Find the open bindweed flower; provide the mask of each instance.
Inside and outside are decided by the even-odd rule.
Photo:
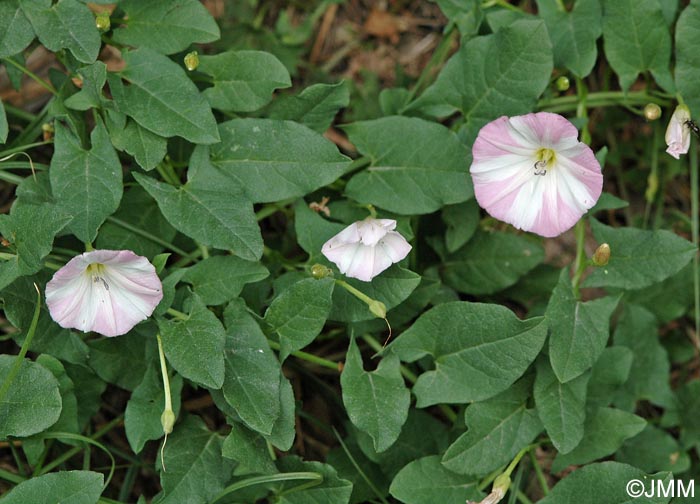
[[[680,160],[680,155],[688,152],[690,145],[690,129],[689,125],[691,120],[690,112],[687,106],[683,105],[678,105],[675,110],[669,122],[665,135],[665,140],[668,146],[666,152],[675,158]]]
[[[74,328],[85,332],[94,331],[106,336],[116,336],[124,334],[130,330],[139,322],[149,317],[163,297],[161,282],[152,264],[144,257],[139,256],[128,250],[94,250],[75,257],[55,273],[46,286],[46,301],[51,317],[64,328]]]
[[[485,125],[480,131],[472,149],[473,161],[470,169],[477,201],[491,216],[511,224],[517,228],[547,237],[554,237],[571,228],[587,210],[596,203],[601,194],[603,179],[600,165],[589,147],[578,140],[578,131],[572,123],[560,115],[546,112],[510,117],[503,116]]]
[[[355,222],[327,241],[322,248],[322,252],[326,258],[336,264],[341,272],[347,276],[368,282],[395,263],[405,258],[412,248],[403,236],[394,230],[396,226],[396,221],[391,219],[377,219],[369,217],[361,221]]]

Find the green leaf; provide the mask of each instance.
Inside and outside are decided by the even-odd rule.
[[[558,472],[570,465],[581,465],[612,454],[618,450],[625,440],[633,437],[640,433],[646,425],[646,421],[642,418],[628,412],[611,408],[599,408],[590,412],[586,419],[583,438],[576,448],[566,454],[559,453],[552,464],[552,472]]]
[[[587,400],[588,406],[606,406],[610,404],[619,388],[628,380],[634,357],[632,350],[623,346],[612,346],[604,349],[591,371],[590,381],[588,383]]]
[[[54,53],[64,48],[69,50],[77,60],[83,63],[93,63],[97,58],[101,44],[101,39],[95,23],[95,19],[90,10],[83,4],[75,0],[60,0],[52,6],[52,0],[20,0],[20,5],[26,17],[30,22],[41,43]]]
[[[261,263],[243,260],[235,256],[212,256],[187,269],[181,280],[193,286],[195,293],[208,305],[220,305],[237,297],[246,284],[259,281],[269,276],[269,271]]]
[[[345,189],[346,195],[362,203],[372,204],[395,213],[408,215],[430,213],[445,205],[463,202],[473,197],[473,188],[468,169],[471,159],[468,151],[455,134],[442,125],[416,118],[394,116],[370,121],[354,123],[344,126],[350,140],[357,148],[360,153],[370,158],[372,162],[370,167],[352,177]]]
[[[641,306],[653,313],[662,325],[682,317],[693,303],[694,296],[693,289],[693,266],[692,261],[677,273],[654,285],[638,290],[628,290],[625,294],[625,300],[630,303]],[[668,292],[673,292],[674,296],[669,296]]]
[[[388,311],[397,306],[407,299],[420,283],[421,276],[398,265],[394,265],[370,282],[364,282],[356,279],[346,278],[346,282],[372,299],[382,302]],[[333,290],[333,306],[328,319],[343,322],[355,322],[375,319],[376,315],[369,311],[368,305],[343,288],[339,287]]]
[[[234,460],[239,463],[236,469],[236,475],[249,474],[269,474],[278,473],[264,438],[260,435],[237,423],[231,425],[231,431],[224,441],[222,449],[222,453],[224,457]]]
[[[13,206],[9,215],[5,214],[0,215],[0,235],[10,243],[9,247],[12,257],[4,258],[0,264],[0,289],[3,289],[20,276],[33,274],[43,268],[43,260],[51,251],[55,235],[71,220],[65,213],[56,210],[55,206],[50,204],[37,205],[30,205]],[[32,301],[32,313],[34,301]]]
[[[393,479],[398,472],[410,462],[419,458],[430,455],[443,454],[448,444],[448,433],[444,424],[426,412],[412,408],[409,412],[408,418],[402,429],[398,440],[386,451],[378,453],[374,450],[374,445],[370,436],[358,431],[358,443],[364,454],[371,460],[379,465],[384,474]]]
[[[681,433],[680,438],[682,446],[687,447],[695,447],[697,449],[700,445],[700,381],[696,379],[692,379],[679,388],[677,392],[677,403],[673,406],[678,409],[677,414],[681,428]]]
[[[534,389],[534,396],[537,412],[555,448],[561,453],[568,453],[578,445],[584,435],[584,422],[586,415],[586,397],[587,387],[591,374],[586,373],[566,383],[560,382],[553,371],[546,358],[540,358],[537,363],[537,372]]]
[[[658,83],[668,91],[673,91],[673,81],[669,71],[671,51],[671,38],[667,24],[658,21],[663,18],[658,0],[603,0],[603,33],[605,54],[613,70],[618,74],[622,91],[627,91],[637,78],[640,72],[650,70]]]
[[[645,429],[638,435],[626,441],[620,448],[614,456],[617,461],[635,466],[647,472],[668,471],[678,474],[684,472],[690,468],[690,458],[682,449],[677,440],[668,432],[648,424]]]
[[[549,340],[549,356],[552,367],[559,381],[565,383],[581,375],[594,364],[605,347],[609,337],[610,318],[618,304],[620,297],[606,297],[586,302],[578,301],[569,278],[568,267],[561,271],[558,283],[553,292],[546,313],[547,323],[551,332]]]
[[[70,502],[70,504],[96,504],[103,490],[104,476],[100,473],[89,471],[79,471],[75,470],[51,473],[29,479],[16,486],[0,500],[1,504],[25,504],[31,502],[40,502],[44,504],[60,504]]]
[[[119,208],[113,217],[129,224],[167,242],[175,238],[176,231],[163,216],[153,198],[142,187],[134,185],[124,194]],[[101,226],[96,242],[96,247],[100,249],[123,250],[130,250],[139,255],[151,258],[155,256],[163,250],[163,246],[150,240],[145,239],[129,230],[112,222],[108,221]]]
[[[326,458],[326,463],[335,468],[339,477],[352,482],[353,486],[350,503],[355,504],[364,503],[376,498],[378,492],[384,495],[388,495],[391,481],[387,476],[383,474],[378,464],[370,460],[360,449],[355,431],[351,430],[344,440],[345,447],[337,446],[330,451]]]
[[[97,61],[91,65],[86,66],[79,69],[78,73],[82,80],[82,88],[75,94],[71,96],[64,102],[66,107],[83,111],[93,108],[101,107],[104,99],[102,93],[102,89],[106,81],[106,66],[102,61]]]
[[[37,356],[36,363],[49,370],[54,376],[58,382],[59,386],[59,392],[61,396],[61,413],[58,420],[49,428],[52,431],[68,432],[78,434],[80,431],[78,425],[78,408],[74,382],[68,375],[63,365],[59,360],[52,356],[47,354]]]
[[[49,370],[37,363],[24,359],[15,378],[6,394],[0,401],[0,439],[6,439],[10,436],[25,437],[41,432],[57,422],[60,416],[62,404],[58,381]],[[0,355],[0,383],[3,383],[8,376],[17,356]]]
[[[539,353],[547,334],[546,325],[541,317],[520,321],[508,308],[498,305],[464,302],[449,302],[437,306],[426,312],[390,346],[404,362],[413,362],[427,355],[435,359],[436,368],[420,375],[413,389],[419,408],[444,402],[463,403],[487,399],[505,390],[521,376]]]
[[[140,325],[128,333],[118,338],[105,338],[89,341],[89,365],[101,379],[127,390],[134,390],[142,381],[149,366],[156,363],[156,340],[155,335],[156,329],[154,324],[147,324],[142,330]]]
[[[486,401],[470,405],[465,412],[465,422],[469,430],[452,443],[443,456],[442,463],[447,469],[461,474],[484,475],[510,461],[519,451],[530,443],[542,430],[542,425],[534,408],[528,408],[526,403],[530,393],[532,380],[525,379],[501,394]]]
[[[207,43],[217,41],[220,37],[220,32],[217,24],[204,6],[198,0],[150,0],[146,2],[139,0],[121,0],[118,6],[126,12],[127,19],[124,25],[115,29],[113,35],[115,41],[121,44],[148,47],[162,54],[172,54],[185,50],[193,43]]]
[[[629,206],[628,202],[611,194],[607,192],[603,192],[595,205],[588,211],[587,215],[593,215],[600,211],[621,209]],[[601,167],[605,164],[601,162]]]
[[[537,0],[538,14],[545,22],[552,44],[554,59],[554,65],[559,68],[568,68],[577,76],[582,78],[587,76],[594,67],[597,57],[596,41],[602,35],[602,14],[599,0],[577,0],[572,11],[561,10],[557,3],[550,0]]]
[[[167,140],[161,136],[143,127],[132,119],[117,111],[108,110],[106,123],[109,130],[111,139],[114,146],[121,151],[124,151],[131,155],[144,170],[149,171],[155,168],[164,158],[167,150]]]
[[[271,101],[273,92],[277,89],[291,87],[291,81],[289,73],[283,64],[272,54],[261,51],[229,51],[210,56],[199,56],[200,62],[198,70],[213,77],[213,87],[205,89],[204,94],[212,107],[223,111],[240,112],[251,112],[261,108]]]
[[[160,371],[156,365],[150,365],[141,382],[134,390],[126,406],[124,421],[126,436],[130,446],[134,453],[140,453],[147,441],[160,439],[164,434],[161,422],[161,417],[164,407],[165,394]],[[170,380],[172,406],[176,419],[180,409],[180,396],[183,384],[181,376],[176,374]]]
[[[331,298],[335,284],[333,279],[329,278],[319,280],[308,278],[295,283],[275,298],[265,313],[265,320],[279,337],[280,343],[280,360],[284,361],[291,352],[303,348],[314,340],[323,328],[331,308]]]
[[[0,143],[4,144],[6,141],[9,132],[9,128],[4,107],[0,99]]]
[[[476,35],[483,20],[484,15],[481,9],[481,3],[474,0],[436,0],[441,10],[450,21],[456,24],[462,36],[470,38]]]
[[[158,325],[161,332],[165,354],[172,366],[184,377],[204,386],[216,389],[221,388],[224,381],[224,357],[225,331],[219,319],[209,310],[197,294],[192,294],[190,301],[190,310],[187,319],[158,320]]]
[[[74,217],[66,228],[83,242],[93,242],[99,228],[106,218],[118,208],[123,193],[122,178],[122,168],[102,121],[98,120],[91,134],[91,150],[83,149],[78,138],[64,125],[57,122],[55,126],[55,150],[49,168],[52,191],[57,203],[58,209]]]
[[[17,0],[7,0],[0,3],[0,58],[12,56],[22,52],[33,40],[35,36],[32,26],[24,14]]]
[[[265,435],[270,435],[277,419],[280,415],[280,364],[270,349],[263,333],[257,323],[247,312],[243,302],[231,302],[225,312],[226,329],[225,362],[226,372],[222,391],[226,400],[235,410],[243,422],[252,429]]]
[[[667,353],[659,341],[657,322],[653,315],[643,308],[632,305],[626,305],[613,336],[614,344],[629,348],[634,355],[628,379],[616,396],[615,404],[625,409],[633,409],[637,400],[647,400],[662,406],[668,406],[672,404],[673,400],[669,382],[670,366]]]
[[[589,465],[574,471],[558,483],[544,499],[540,500],[537,504],[564,504],[576,502],[578,504],[634,504],[666,504],[671,497],[654,497],[648,498],[643,495],[632,497],[628,494],[626,485],[632,480],[641,480],[645,486],[644,491],[649,492],[652,484],[652,477],[641,470],[634,467],[616,462],[604,462]],[[661,483],[665,486],[670,482],[673,475],[669,473],[663,473],[652,476],[655,484]]]
[[[339,153],[336,147],[321,135],[298,123],[286,121],[247,118],[228,121],[219,125],[221,143],[211,147],[211,161],[224,175],[237,182],[254,203],[271,202],[302,196],[334,181],[344,173],[349,166],[349,159]]]
[[[446,245],[448,253],[453,253],[467,243],[472,237],[477,230],[480,218],[479,207],[475,199],[472,199],[464,203],[444,207],[442,211],[441,216],[447,227],[445,238]]]
[[[221,491],[232,475],[233,462],[222,456],[223,438],[216,433],[209,431],[202,420],[195,416],[187,416],[184,421],[176,425],[164,449],[164,460],[166,471],[160,470],[160,481],[163,489],[164,497],[158,504],[179,504],[183,503],[202,504],[209,502]],[[156,463],[157,467],[162,468],[161,463]]]
[[[220,139],[213,114],[206,100],[201,94],[182,68],[168,58],[146,47],[124,53],[124,60],[126,67],[119,75],[131,84],[124,87],[116,74],[110,74],[108,78],[113,97],[120,111],[130,116],[141,126],[163,137],[180,136],[194,143],[206,144],[217,143]]]
[[[664,280],[676,273],[692,260],[697,250],[691,243],[670,231],[664,230],[649,231],[627,227],[614,229],[591,218],[591,225],[596,240],[600,243],[609,243],[611,250],[611,257],[607,266],[595,269],[583,283],[583,287],[619,287],[625,289],[639,289]]]
[[[170,224],[203,245],[231,250],[245,260],[258,260],[262,256],[263,242],[251,202],[246,199],[237,183],[221,175],[207,160],[205,151],[194,151],[188,171],[188,182],[179,189],[138,173],[133,173],[134,178],[156,200],[161,211]]]
[[[372,436],[375,452],[383,452],[396,441],[407,418],[410,401],[410,392],[406,387],[400,371],[400,363],[398,357],[392,353],[384,356],[375,370],[370,373],[364,370],[362,357],[354,339],[351,339],[341,377],[342,399],[350,419],[357,428]]]
[[[323,482],[319,485],[304,489],[300,489],[293,492],[285,492],[279,493],[278,504],[348,504],[352,490],[352,483],[338,477],[335,469],[329,465],[318,462],[302,462],[297,456],[288,456],[279,460],[278,465],[281,472],[314,472],[320,474],[323,478]],[[297,486],[299,482],[289,482],[289,486]]]
[[[700,44],[700,0],[692,0],[688,6],[684,9],[677,21],[675,31],[676,52],[675,56],[676,60],[675,75],[677,88],[691,111],[691,116],[696,117],[700,116],[700,55],[696,49]]]
[[[314,84],[303,90],[299,95],[281,96],[275,99],[267,110],[268,117],[272,119],[288,120],[298,122],[319,133],[325,132],[331,124],[339,110],[348,106],[350,98],[349,87],[345,80],[335,84]]]
[[[522,236],[503,233],[494,233],[478,232],[464,247],[448,257],[441,267],[442,277],[445,283],[462,293],[478,295],[495,293],[516,283],[518,279],[544,260],[544,251],[541,245]]]
[[[531,112],[537,99],[548,86],[552,70],[552,48],[544,22],[540,20],[519,20],[491,35],[475,37],[462,46],[458,52],[452,56],[440,73],[436,81],[409,109],[417,109],[434,115],[445,116],[460,110],[466,119],[466,137],[472,141],[480,128],[488,122],[502,115],[509,116]]]
[[[440,456],[428,456],[416,460],[408,464],[399,472],[391,483],[390,492],[392,496],[405,504],[432,504],[436,502],[451,503],[470,501],[479,502],[485,495],[477,489],[478,480],[470,481],[462,475],[448,470],[440,461]]]
[[[309,262],[316,260],[326,261],[321,254],[322,247],[325,242],[345,228],[343,224],[327,220],[318,213],[311,210],[306,202],[301,198],[294,206],[294,216],[295,232],[299,246],[310,255]]]

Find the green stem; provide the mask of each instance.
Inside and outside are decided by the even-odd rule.
[[[20,370],[33,338],[36,331],[41,305],[41,295],[38,287],[34,283],[37,293],[37,297],[36,304],[32,320],[29,327],[28,331],[19,353],[16,357],[8,374],[0,387],[0,404],[9,390],[12,383],[16,377]]]
[[[383,495],[372,481],[361,468],[354,458],[339,434],[337,430],[333,426],[333,431],[337,439],[345,453],[348,458],[358,473],[363,479],[372,491],[383,504],[389,504]]]
[[[32,148],[50,144],[53,142],[49,141],[42,141],[40,142],[36,142],[28,144],[22,145],[8,149],[4,151],[0,152],[0,157],[5,157],[14,153],[23,152]]]
[[[517,490],[516,495],[518,500],[523,504],[533,504],[531,500],[520,490]]]
[[[166,312],[167,313],[172,316],[176,318],[181,320],[185,320],[189,319],[189,315],[188,315],[173,308],[168,308]]]
[[[310,480],[318,484],[323,483],[323,477],[321,474],[312,472],[292,472],[286,473],[251,477],[237,482],[227,487],[212,500],[212,504],[215,503],[224,497],[238,490],[255,485],[268,483],[289,481],[302,480]]]
[[[314,355],[306,352],[300,351],[293,351],[289,354],[299,359],[307,361],[326,368],[336,370],[334,371],[339,371],[339,367],[337,362],[333,361],[320,357]],[[280,344],[274,341],[268,340],[268,343],[271,348],[278,351],[281,350]]]
[[[693,243],[697,249],[699,243],[700,223],[699,207],[698,152],[696,143],[694,142],[690,155],[690,174],[691,196],[692,232],[692,237]],[[693,265],[694,273],[694,306],[695,328],[695,340],[696,350],[700,351],[700,255],[696,249]]]
[[[524,455],[528,453],[533,447],[538,446],[535,444],[531,444],[521,449],[515,457],[502,473],[509,477],[517,466],[520,461]]]
[[[173,244],[162,239],[142,229],[136,227],[120,219],[110,216],[107,221],[134,233],[166,248],[174,252],[183,257],[190,258],[191,254],[181,249]]]
[[[6,103],[2,103],[8,115],[30,122],[34,120],[36,117],[35,115],[22,109],[18,108]]]
[[[430,59],[424,68],[415,84],[409,92],[406,103],[410,103],[419,91],[423,89],[428,81],[433,76],[433,70],[436,66],[440,66],[444,62],[455,39],[459,35],[454,25],[452,25],[447,33],[443,37],[433,53]]]
[[[15,185],[19,185],[24,181],[24,177],[2,170],[0,170],[0,179]]]
[[[572,284],[576,298],[580,298],[580,282],[587,265],[587,259],[585,253],[585,219],[580,219],[575,226],[574,230],[576,238],[576,246],[575,271],[572,281]]]
[[[655,103],[661,106],[668,106],[671,101],[654,95],[651,95],[644,91],[626,93],[619,91],[601,91],[597,92],[588,93],[586,99],[590,107],[618,106],[622,104],[637,105],[645,105],[648,103]],[[543,110],[553,112],[560,111],[575,110],[580,100],[579,95],[566,95],[543,100],[540,100],[537,105],[538,110]]]
[[[168,411],[172,411],[171,391],[169,377],[167,371],[167,366],[163,348],[162,340],[160,334],[158,333],[156,334],[157,339],[161,371],[164,387],[165,402],[164,406],[164,410]]]
[[[530,451],[529,454],[532,464],[535,470],[536,476],[541,488],[543,493],[545,496],[549,494],[549,486],[546,479],[541,467],[540,466],[533,451]]]
[[[56,89],[48,82],[44,80],[32,72],[27,68],[19,63],[15,61],[11,58],[2,58],[5,64],[9,63],[24,73],[43,87],[55,95],[57,94]]]

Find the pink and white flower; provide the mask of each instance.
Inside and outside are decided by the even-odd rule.
[[[473,161],[470,170],[474,184],[474,190],[477,201],[489,214],[518,228],[547,237],[554,237],[571,228],[596,202],[601,195],[603,179],[600,165],[589,147],[578,140],[578,131],[572,123],[560,115],[546,112],[541,112],[508,118],[504,116],[489,123],[481,129],[472,149]]]
[[[690,145],[690,132],[689,123],[691,119],[688,107],[684,105],[678,105],[675,110],[669,122],[665,135],[665,140],[668,146],[666,152],[675,158],[680,160],[680,155],[688,152]]]
[[[369,217],[361,221],[355,222],[327,241],[321,249],[325,257],[337,265],[341,273],[347,276],[368,282],[395,263],[405,258],[411,250],[411,246],[402,235],[395,231],[397,221],[389,219],[377,219]]]
[[[46,286],[46,301],[51,317],[64,328],[74,328],[85,332],[94,331],[106,336],[117,336],[127,333],[139,322],[149,317],[163,297],[161,282],[152,264],[144,257],[139,256],[128,250],[94,250],[75,257],[55,273]]]

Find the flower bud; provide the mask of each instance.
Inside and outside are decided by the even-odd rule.
[[[110,31],[111,23],[109,13],[110,12],[105,11],[99,12],[96,17],[96,26],[99,31],[104,32]]]
[[[316,263],[311,268],[311,274],[313,278],[318,279],[322,279],[332,275],[333,274],[331,269],[323,265]]]
[[[593,264],[597,266],[606,266],[610,259],[611,255],[611,251],[610,246],[606,243],[602,243],[596,250],[592,258]]]
[[[43,123],[42,125],[43,139],[45,141],[50,141],[53,139],[55,130],[54,129],[53,125],[50,123]]]
[[[659,105],[652,103],[648,103],[644,108],[644,114],[645,118],[649,121],[653,121],[658,119],[661,115],[662,111]]]
[[[83,78],[79,75],[77,75],[71,78],[72,83],[77,87],[77,88],[82,89],[83,85]]]
[[[386,319],[386,307],[384,303],[380,301],[376,300],[372,300],[371,302],[367,303],[370,311],[374,315],[379,318]]]
[[[494,481],[491,493],[481,501],[478,504],[496,504],[502,500],[509,488],[511,483],[511,480],[508,474],[502,472]],[[468,504],[477,504],[471,501],[467,501]]]
[[[172,432],[175,421],[175,414],[171,409],[167,409],[162,412],[161,418],[161,423],[163,430],[164,434],[169,434]]]
[[[566,91],[570,88],[570,81],[568,77],[564,76],[560,76],[555,82],[556,89],[561,92]]]
[[[188,71],[192,71],[196,70],[199,65],[199,59],[197,51],[193,51],[184,56],[184,64]]]
[[[665,140],[668,146],[666,152],[675,158],[680,160],[680,155],[688,152],[690,145],[690,129],[689,124],[691,120],[690,112],[687,106],[683,105],[678,105],[675,110],[669,122],[665,135]]]

